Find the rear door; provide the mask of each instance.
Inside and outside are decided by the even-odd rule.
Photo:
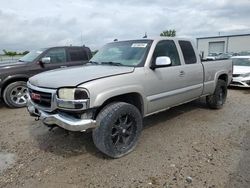
[[[203,71],[203,67],[201,63],[198,58],[199,58],[195,53],[192,43],[190,41],[180,40],[178,42],[179,44],[183,59],[185,64],[183,65],[181,69],[183,80],[183,84],[185,87],[184,92],[185,90],[185,94],[183,97],[183,102],[191,100],[198,97],[202,95],[203,87],[203,79],[204,75]]]
[[[89,60],[89,56],[87,52],[86,51],[83,47],[69,47],[68,49],[67,47],[67,51],[68,59],[67,66],[73,66],[82,65],[86,64]]]

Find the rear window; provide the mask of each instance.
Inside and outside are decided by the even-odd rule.
[[[179,41],[179,44],[181,48],[184,58],[185,64],[193,64],[197,62],[196,56],[192,45],[191,42],[187,41]]]
[[[86,52],[82,49],[68,49],[69,53],[70,62],[71,61],[84,61],[88,60],[88,57]]]

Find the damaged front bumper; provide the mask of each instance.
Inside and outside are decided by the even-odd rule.
[[[88,129],[92,129],[97,127],[96,121],[92,119],[79,119],[71,116],[65,113],[59,113],[46,112],[37,108],[35,104],[34,105],[30,99],[27,104],[27,109],[31,116],[37,117],[46,125],[52,125],[50,126],[56,125],[64,129],[71,131],[78,131],[82,132],[87,130]]]
[[[233,77],[233,79],[231,83],[230,82],[230,86],[242,87],[246,88],[250,88],[250,78],[248,77],[249,78],[239,77]]]

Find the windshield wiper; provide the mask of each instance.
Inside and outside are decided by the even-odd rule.
[[[121,63],[109,61],[110,62],[101,62],[101,64],[111,65],[118,66],[123,66],[123,64]]]

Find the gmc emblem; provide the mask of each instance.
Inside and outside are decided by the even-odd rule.
[[[41,99],[41,95],[40,94],[32,93],[31,92],[31,97],[33,100],[37,100],[40,101]]]

